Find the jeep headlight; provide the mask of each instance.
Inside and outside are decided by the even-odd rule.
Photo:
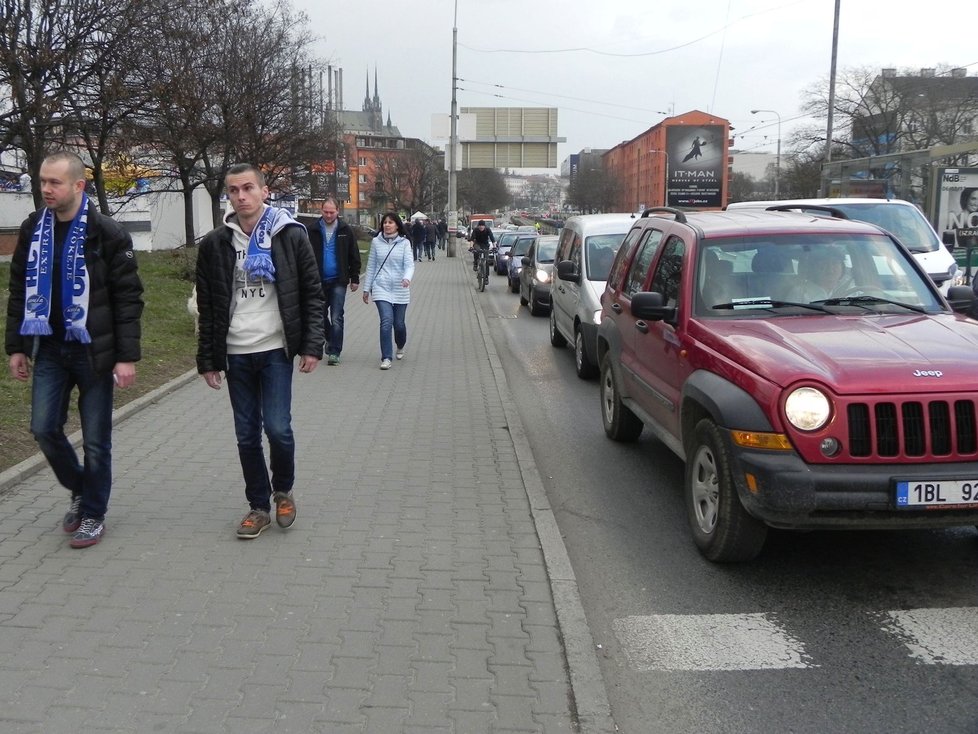
[[[805,431],[816,431],[825,425],[829,418],[831,410],[829,399],[822,391],[811,387],[803,387],[795,390],[789,394],[785,402],[785,411],[787,419],[795,428]]]
[[[545,270],[541,269],[537,269],[535,273],[536,280],[540,283],[544,284],[549,282],[550,277],[549,273]]]

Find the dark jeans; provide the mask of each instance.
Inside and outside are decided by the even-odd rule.
[[[107,510],[111,488],[111,436],[114,381],[112,374],[99,375],[94,372],[87,345],[43,337],[33,367],[31,431],[60,483],[74,495],[81,495],[81,516],[102,520]],[[79,391],[78,403],[83,439],[84,465],[80,461],[64,432],[71,393],[76,385]]]
[[[324,320],[327,349],[328,354],[340,355],[343,347],[344,327],[344,313],[347,287],[340,281],[327,281],[322,284],[325,301],[324,308]]]
[[[435,256],[436,242],[424,242],[424,250],[425,256],[434,261]]]
[[[393,360],[392,332],[393,330],[393,341],[399,349],[405,347],[407,335],[405,318],[408,304],[392,303],[385,301],[375,301],[380,320],[380,343],[382,359]]]
[[[252,509],[271,511],[270,497],[272,492],[288,492],[292,490],[295,474],[295,444],[291,423],[291,409],[293,366],[283,348],[254,354],[228,355],[227,382],[234,420],[239,456],[245,482],[246,497]],[[271,478],[270,482],[263,450],[262,428],[269,441]]]
[[[421,256],[422,244],[419,242],[412,242],[412,246],[413,256],[415,261],[421,261]]]

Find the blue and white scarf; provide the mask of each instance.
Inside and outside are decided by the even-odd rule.
[[[80,207],[68,231],[62,252],[61,275],[61,302],[67,341],[76,341],[87,344],[92,342],[86,327],[88,314],[90,283],[85,261],[85,243],[87,231],[88,197],[83,193]],[[31,240],[26,270],[25,315],[20,334],[26,336],[52,335],[53,331],[49,322],[50,318],[54,249],[54,213],[46,207],[40,214]]]
[[[248,251],[242,267],[245,272],[252,278],[263,278],[268,281],[274,282],[275,269],[271,255],[272,237],[285,227],[290,225],[303,226],[300,222],[295,221],[288,212],[282,208],[266,206],[259,220],[255,226],[249,238]]]

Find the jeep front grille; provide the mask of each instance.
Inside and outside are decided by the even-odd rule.
[[[978,450],[978,433],[976,429],[976,412],[974,400],[963,400],[951,401],[911,401],[901,402],[855,403],[848,405],[849,451],[853,457],[868,457],[877,456],[882,458],[907,457],[974,455]]]

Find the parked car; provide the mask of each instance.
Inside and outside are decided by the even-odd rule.
[[[513,243],[509,251],[507,261],[507,280],[510,291],[514,293],[518,292],[519,274],[523,266],[522,260],[538,235],[529,233],[518,233],[517,237]]]
[[[635,222],[635,215],[629,213],[578,215],[567,220],[560,234],[553,282],[551,287],[550,342],[554,347],[564,347],[569,342],[574,345],[576,373],[585,380],[596,375],[598,366],[596,347],[596,337],[601,311],[600,299],[611,264],[625,234]]]
[[[495,262],[495,271],[497,275],[506,275],[508,270],[509,252],[510,248],[517,238],[519,233],[515,231],[504,231],[502,232],[494,232],[497,251]]]
[[[522,262],[522,268],[519,274],[518,285],[521,305],[528,306],[531,315],[535,316],[547,314],[551,307],[551,282],[557,245],[559,238],[555,235],[543,235],[535,238]]]
[[[974,365],[978,359],[978,323],[954,312],[920,264],[892,234],[868,223],[794,213],[740,210],[695,213],[657,207],[636,220],[617,255],[607,283],[597,344],[601,365],[599,393],[604,432],[615,441],[634,441],[645,427],[685,462],[685,502],[693,539],[705,557],[715,562],[748,560],[760,553],[769,527],[796,529],[833,528],[943,528],[978,524],[978,397],[975,392]],[[953,286],[949,297],[970,309],[970,287]]]
[[[964,284],[964,276],[951,253],[938,236],[934,229],[920,210],[910,202],[896,199],[850,198],[817,198],[776,201],[740,202],[729,204],[727,209],[790,207],[796,210],[824,216],[831,215],[868,222],[886,229],[907,247],[945,296],[951,286]]]

